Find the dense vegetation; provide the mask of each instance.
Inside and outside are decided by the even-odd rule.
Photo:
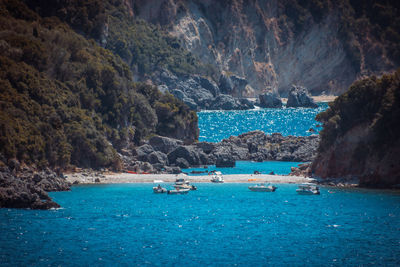
[[[287,38],[291,37],[292,32],[295,37],[299,35],[314,22],[318,23],[324,19],[330,14],[340,13],[340,24],[339,35],[349,57],[355,69],[359,71],[363,63],[361,57],[361,49],[368,50],[363,53],[375,55],[384,55],[393,60],[396,64],[400,64],[400,2],[387,0],[342,0],[338,1],[324,0],[307,0],[303,1],[293,0],[287,0],[283,1],[278,1],[278,21],[284,31]],[[370,42],[381,45],[364,48],[362,45]]]
[[[68,24],[79,33],[96,40],[103,46],[118,55],[143,79],[150,76],[153,71],[165,68],[178,75],[195,74],[210,76],[216,75],[216,69],[210,65],[203,64],[189,52],[183,48],[179,40],[163,31],[158,27],[147,23],[143,21],[134,19],[129,13],[124,1],[118,0],[110,0],[106,1],[98,0],[86,0],[82,1],[76,0],[61,0],[48,5],[45,0],[28,0],[27,3],[43,17],[56,16]]]
[[[336,139],[347,133],[351,128],[361,125],[365,125],[367,131],[371,132],[371,141],[363,146],[357,156],[373,151],[382,156],[387,148],[397,143],[400,136],[400,129],[399,125],[400,119],[400,69],[391,75],[383,75],[381,78],[373,77],[361,80],[354,83],[347,92],[337,98],[334,102],[330,103],[329,108],[325,111],[317,115],[316,120],[323,122],[324,129],[320,133],[321,138],[319,150],[323,152],[333,145]]]
[[[133,75],[128,65],[111,51],[101,47],[93,40],[88,40],[84,37],[100,37],[102,31],[104,14],[100,1],[56,1],[52,7],[68,3],[76,3],[66,6],[74,9],[67,11],[55,8],[57,17],[42,17],[39,13],[54,15],[52,9],[45,9],[47,1],[28,1],[29,7],[21,1],[9,0],[1,0],[0,5],[0,152],[2,162],[14,157],[28,164],[35,164],[39,167],[48,166],[65,168],[71,164],[84,167],[121,167],[117,151],[139,143],[145,138],[154,134],[176,137],[189,142],[197,140],[197,116],[185,105],[170,95],[161,93],[154,87],[132,81]]]

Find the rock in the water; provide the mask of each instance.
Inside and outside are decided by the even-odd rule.
[[[301,86],[297,86],[293,85],[290,91],[288,96],[287,107],[302,107],[317,108],[318,106],[312,98],[309,93],[307,89]]]
[[[280,98],[276,95],[271,92],[266,92],[268,93],[260,94],[259,97],[259,101],[260,107],[267,108],[281,108],[282,106],[282,102]]]
[[[20,208],[43,209],[57,208],[61,206],[54,202],[52,200],[45,191],[54,191],[69,190],[69,183],[64,179],[57,176],[53,171],[47,171],[34,174],[31,172],[18,173],[17,177],[14,170],[12,174],[8,168],[5,167],[0,170],[0,208]]]

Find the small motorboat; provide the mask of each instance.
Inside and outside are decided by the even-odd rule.
[[[297,190],[296,188],[296,192],[301,195],[318,195],[320,194],[319,187],[313,184],[301,184]]]
[[[178,189],[169,190],[168,189],[167,194],[186,194],[191,190],[189,189],[180,189],[176,188]]]
[[[212,175],[211,182],[216,183],[224,183],[224,178],[223,180],[222,173],[219,171],[216,171],[212,172]]]
[[[182,189],[197,190],[197,187],[193,185],[190,184],[190,182],[185,180],[186,179],[181,178],[177,178],[174,185],[172,185],[176,188],[174,189]]]
[[[167,189],[162,187],[161,186],[161,185],[156,186],[158,187],[153,187],[153,192],[156,193],[166,193],[167,191]]]
[[[273,192],[278,188],[272,185],[267,185],[263,183],[262,183],[260,184],[259,184],[247,187],[252,191],[255,192]]]

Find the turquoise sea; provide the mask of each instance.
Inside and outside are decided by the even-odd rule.
[[[187,195],[159,195],[151,193],[153,184],[136,184],[73,186],[71,192],[54,192],[49,194],[64,208],[46,211],[9,209],[0,209],[0,266],[371,266],[400,266],[400,192],[375,190],[322,188],[319,196],[300,196],[295,193],[296,185],[278,185],[277,191],[272,193],[260,193],[248,191],[248,184],[198,184],[197,191],[192,191]],[[307,135],[310,127],[316,128],[314,117],[318,111],[310,109],[289,109],[273,110],[264,109],[248,111],[199,112],[199,126],[203,140],[218,141],[231,135],[258,129],[268,133],[281,132],[285,135]],[[221,168],[222,173],[252,173],[256,170],[266,173],[273,171],[278,174],[288,173],[291,166],[297,166],[297,162],[237,162],[236,168]],[[327,108],[324,103],[319,109]],[[208,171],[216,167],[209,166]]]
[[[296,136],[306,136],[314,134],[308,130],[312,128],[317,131],[322,129],[316,125],[321,124],[314,120],[316,115],[328,107],[328,103],[318,103],[319,107],[315,109],[307,108],[258,109],[250,110],[218,111],[206,111],[198,112],[199,126],[200,132],[199,137],[199,141],[218,142],[233,135],[234,136],[250,131],[257,130],[263,130],[266,134],[279,133],[285,136],[291,135]]]
[[[215,170],[219,171],[223,174],[253,174],[255,170],[263,174],[268,174],[273,171],[276,174],[283,175],[291,173],[291,167],[297,166],[303,162],[294,162],[272,161],[259,162],[245,161],[237,161],[235,167],[231,168],[218,168],[214,165],[210,165],[205,168],[196,168],[182,169],[182,172],[188,173],[190,175],[205,175],[204,172],[208,172]],[[193,171],[198,172],[202,172],[204,173],[191,173]]]
[[[125,184],[113,185],[74,186],[71,192],[56,192],[50,194],[64,209],[45,211],[9,209],[0,209],[0,266],[370,266],[400,266],[400,194],[389,191],[359,190],[355,189],[345,190],[322,188],[319,196],[302,196],[295,194],[296,185],[279,185],[275,193],[260,193],[248,191],[247,184],[196,184],[198,190],[185,195],[152,194],[152,184]]]

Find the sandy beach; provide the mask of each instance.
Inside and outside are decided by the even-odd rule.
[[[191,182],[195,183],[210,182],[211,176],[207,175],[199,176],[189,176],[185,174],[141,174],[119,173],[115,173],[103,175],[89,175],[81,173],[67,174],[67,180],[72,183],[77,182],[80,184],[102,184],[125,183],[154,183],[154,181],[162,181],[168,183],[172,183],[178,178],[183,178]],[[258,175],[248,174],[236,174],[234,175],[222,175],[226,183],[258,183],[262,182],[273,183],[302,183],[315,181],[313,179],[300,176],[272,175],[266,175],[262,174]]]

